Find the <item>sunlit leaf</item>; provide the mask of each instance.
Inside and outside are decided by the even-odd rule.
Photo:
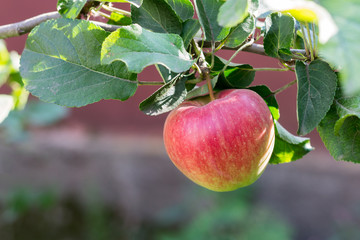
[[[156,64],[162,64],[174,72],[182,72],[188,70],[193,64],[190,54],[185,49],[181,37],[174,34],[169,34],[155,33],[144,29],[135,23],[134,25],[124,27],[110,34],[103,44],[101,55],[103,64],[107,64],[119,60],[126,63],[128,69],[132,72],[140,73],[146,66]]]
[[[110,33],[103,30],[99,27],[91,23],[86,21],[66,19],[58,19],[45,22],[33,29],[28,38],[26,43],[26,47],[21,58],[21,72],[27,90],[44,101],[67,106],[74,106],[78,107],[98,101],[102,99],[114,99],[125,100],[134,94],[137,88],[136,75],[128,71],[124,63],[119,62],[109,65],[101,65],[100,58],[101,44]]]
[[[311,145],[309,138],[299,137],[292,134],[282,127],[279,122],[276,122],[275,127],[276,131],[275,132],[275,144],[273,152],[269,162],[271,164],[277,164],[291,162],[299,159],[314,149]]]
[[[77,18],[81,11],[87,2],[87,0],[58,0],[57,7],[58,12],[64,17],[73,19]]]
[[[220,25],[224,27],[233,27],[242,22],[248,14],[248,0],[227,0],[220,8],[217,20]]]

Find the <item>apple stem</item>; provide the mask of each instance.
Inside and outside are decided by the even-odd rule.
[[[211,101],[215,100],[215,98],[212,85],[210,76],[208,72],[206,73],[205,74],[207,83],[210,99]]]

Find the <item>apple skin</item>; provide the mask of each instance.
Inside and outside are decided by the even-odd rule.
[[[259,178],[267,165],[273,151],[275,138],[273,119],[268,107],[264,100],[256,92],[245,89],[230,89],[221,91],[215,95],[216,100],[210,101],[209,97],[202,97],[183,102],[169,114],[165,122],[163,136],[166,150],[174,165],[185,175],[194,182],[208,189],[220,192],[231,191],[251,184]]]

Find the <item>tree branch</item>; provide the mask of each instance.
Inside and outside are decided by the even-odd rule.
[[[31,18],[23,21],[2,26],[0,26],[0,39],[8,38],[22,35],[30,32],[33,28],[41,23],[46,21],[50,19],[54,19],[62,17],[58,12],[48,12],[50,13],[45,13]],[[257,54],[266,56],[264,46],[260,44],[253,43],[249,46],[243,49],[243,51],[249,52]],[[112,25],[100,22],[95,21],[91,21],[91,22],[107,31],[112,32],[122,27],[120,26]],[[305,49],[291,49],[291,52],[296,55],[297,54],[301,54],[307,56]],[[206,41],[202,43],[204,48],[211,48],[211,43]],[[232,48],[224,47],[221,49],[236,50],[239,48]],[[194,39],[200,46],[201,39]],[[219,42],[214,46],[216,47],[220,44]]]
[[[45,13],[28,19],[23,21],[6,25],[2,26],[0,26],[0,39],[8,38],[22,35],[31,31],[33,28],[41,23],[46,21],[50,19],[55,19],[60,17],[60,14],[57,12],[48,12],[50,13]]]
[[[43,22],[47,21],[47,20],[60,18],[62,16],[57,12],[48,12],[50,13],[45,13],[25,20],[20,22],[9,24],[2,26],[0,26],[0,39],[3,39],[18,36],[25,34],[29,32],[35,27]],[[94,21],[89,21],[91,22],[107,31],[113,32],[114,31],[121,27],[122,26],[110,25],[105,23]]]

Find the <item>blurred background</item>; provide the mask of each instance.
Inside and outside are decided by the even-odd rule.
[[[230,193],[214,193],[192,183],[175,168],[167,156],[162,141],[162,128],[167,114],[156,117],[147,116],[138,110],[138,104],[157,88],[143,85],[132,98],[125,102],[115,101],[103,101],[76,109],[68,109],[39,102],[33,96],[24,110],[12,113],[0,127],[0,240],[118,240],[123,239],[140,240],[230,240],[234,239],[247,240],[283,240],[290,239],[309,240],[327,240],[360,239],[360,193],[357,189],[360,182],[360,166],[351,163],[335,162],[324,147],[316,131],[308,135],[316,149],[304,158],[293,163],[269,166],[260,179],[253,185]],[[19,0],[2,2],[0,10],[0,25],[21,21],[39,14],[56,10],[56,0],[31,1]],[[296,85],[276,96],[280,106],[281,124],[291,132],[296,134]],[[292,72],[257,72],[253,85],[268,83],[273,91],[296,78]],[[277,60],[248,53],[240,53],[233,62],[248,63],[255,67],[278,67]],[[22,53],[27,36],[5,39],[9,50]],[[138,77],[143,81],[161,80],[154,67],[149,67]],[[219,55],[228,59],[232,52],[221,51]],[[1,88],[0,93],[8,92],[7,88]]]

